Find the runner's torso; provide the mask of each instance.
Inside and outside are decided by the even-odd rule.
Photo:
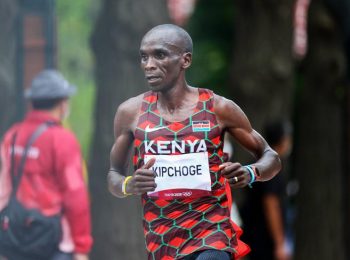
[[[196,251],[207,249],[214,249],[223,250],[233,253],[237,244],[234,231],[230,221],[227,197],[225,191],[226,179],[220,176],[218,169],[219,165],[223,163],[223,132],[217,122],[213,107],[214,101],[214,95],[211,91],[204,89],[198,89],[199,100],[193,114],[181,122],[170,122],[161,117],[157,108],[157,94],[151,91],[144,94],[141,112],[135,132],[134,151],[133,161],[136,170],[141,167],[148,156],[153,156],[159,159],[166,158],[163,166],[154,169],[159,180],[165,176],[169,177],[164,184],[173,190],[168,193],[169,199],[162,199],[148,195],[142,196],[144,229],[149,259],[179,259]],[[176,189],[176,180],[187,181],[191,183],[191,190]],[[209,187],[205,187],[206,181],[198,185],[200,192],[197,192],[195,183],[200,182],[206,176],[205,167],[205,160],[208,165],[208,178]],[[186,165],[186,155],[193,164]],[[166,192],[155,195],[162,195],[167,196]],[[173,162],[179,160],[179,165]],[[171,162],[171,166],[165,166]]]

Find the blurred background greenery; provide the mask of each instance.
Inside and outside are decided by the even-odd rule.
[[[77,86],[78,90],[78,94],[71,99],[71,113],[67,123],[77,135],[82,147],[83,153],[86,160],[87,158],[93,129],[92,125],[94,99],[96,91],[94,77],[94,68],[93,60],[89,44],[89,40],[97,14],[100,3],[97,1],[88,0],[84,1],[56,1],[57,25],[57,34],[58,68],[71,82]]]

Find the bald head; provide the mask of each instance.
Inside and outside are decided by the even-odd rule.
[[[193,45],[192,40],[190,36],[185,30],[178,26],[171,24],[163,24],[155,27],[146,33],[142,40],[142,42],[151,40],[156,41],[167,43],[176,47],[180,49],[184,52],[187,52],[192,53],[193,51]]]

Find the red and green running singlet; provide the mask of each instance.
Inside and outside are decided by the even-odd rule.
[[[135,150],[133,161],[136,170],[145,164],[145,158],[151,156],[156,157],[156,162],[152,169],[156,172],[157,188],[163,185],[165,190],[142,196],[143,212],[143,223],[148,259],[161,260],[180,259],[194,252],[209,249],[215,249],[230,252],[237,259],[249,252],[249,248],[238,239],[242,231],[231,221],[230,216],[231,199],[229,186],[225,178],[220,175],[219,166],[224,162],[223,145],[223,132],[218,125],[213,108],[214,102],[214,96],[212,91],[205,89],[199,89],[199,99],[193,114],[183,121],[179,122],[170,122],[161,117],[157,108],[157,93],[150,91],[145,93],[135,134],[134,146]]]

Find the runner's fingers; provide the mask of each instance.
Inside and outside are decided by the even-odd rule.
[[[139,168],[141,169],[139,169],[135,172],[135,176],[133,177],[140,176],[146,176],[155,178],[155,174],[156,175],[154,171],[153,170],[145,169]]]
[[[230,178],[228,178],[229,185],[230,183],[231,188],[242,188],[246,186],[249,182],[247,175],[246,176],[244,171],[243,173],[237,176],[238,175],[234,176],[233,174]]]
[[[139,182],[135,183],[135,187],[140,188],[156,188],[157,184],[153,181],[142,181],[144,182]]]
[[[237,168],[236,170],[223,174],[224,177],[230,179],[230,178],[234,178],[235,176],[239,177],[244,176],[245,173],[244,168],[240,167],[242,168]]]
[[[152,167],[155,163],[156,159],[154,156],[153,158],[152,158],[145,164],[140,168],[142,169],[148,169]]]
[[[136,194],[140,195],[145,193],[154,191],[156,189],[153,187],[145,187],[143,188],[139,188],[136,193]]]
[[[237,188],[242,188],[246,186],[246,181],[245,183],[244,178],[240,177],[233,177],[228,180],[231,187],[232,188],[236,189]]]
[[[237,163],[230,163],[232,164],[228,165],[221,170],[221,173],[224,175],[226,175],[230,173],[235,171],[241,167],[241,164]]]
[[[240,172],[230,172],[232,173],[228,173],[224,175],[223,176],[228,179],[232,179],[232,178],[241,176],[242,175],[238,173]]]
[[[228,182],[231,184],[235,184],[239,182],[240,180],[240,178],[236,176],[233,177],[229,178],[228,177]]]
[[[220,165],[219,166],[219,170],[221,170],[231,164],[231,162],[226,162]]]
[[[154,173],[150,174],[148,173],[146,174],[136,174],[133,178],[135,183],[138,182],[153,181],[154,183],[155,177]]]
[[[243,182],[237,182],[239,183],[231,184],[230,186],[231,188],[236,189],[245,187],[247,185]]]

